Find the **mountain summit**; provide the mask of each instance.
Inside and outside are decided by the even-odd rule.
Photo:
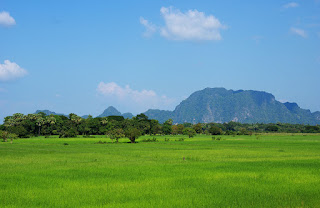
[[[301,109],[296,103],[282,103],[276,100],[272,94],[263,91],[243,90],[234,91],[223,88],[206,88],[206,89],[195,92],[177,106],[174,111],[149,110],[145,113],[149,118],[156,119],[163,122],[171,117],[175,123],[182,123],[186,122],[193,123],[207,123],[211,122],[222,123],[232,121],[244,123],[277,123],[275,122],[288,123],[320,124],[319,112],[311,113],[310,110]]]
[[[205,88],[205,89],[192,93],[188,98],[184,100],[176,107],[174,111],[150,109],[143,114],[147,115],[150,119],[155,119],[162,123],[169,119],[173,119],[173,123],[208,123],[212,122],[219,123],[223,123],[232,121],[244,123],[275,123],[279,122],[283,123],[300,124],[308,124],[313,125],[320,124],[320,113],[319,111],[312,113],[308,110],[300,108],[297,103],[292,103],[288,102],[284,103],[277,101],[273,95],[267,92],[250,90],[228,90],[224,88]],[[118,116],[122,116],[125,118],[131,118],[134,116],[130,113],[121,114],[115,107],[110,106],[101,114],[97,117]],[[50,114],[61,115],[47,110],[42,110],[35,113],[42,112],[48,115]]]
[[[106,109],[105,109],[103,113],[98,116],[99,117],[115,116],[123,116],[125,118],[131,118],[134,116],[130,113],[128,113],[120,114],[122,113],[118,111],[115,107],[111,106],[110,106]]]

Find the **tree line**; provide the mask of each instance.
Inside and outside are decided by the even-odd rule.
[[[44,135],[44,136],[57,135],[61,138],[75,137],[79,135],[106,135],[112,139],[112,141],[118,142],[118,138],[127,137],[133,144],[140,135],[187,135],[191,138],[197,134],[220,135],[224,134],[229,135],[251,135],[257,133],[279,132],[284,133],[320,133],[320,125],[313,126],[309,125],[280,123],[272,124],[257,123],[251,124],[245,124],[231,121],[227,123],[203,123],[193,124],[189,123],[179,124],[174,124],[171,118],[162,124],[154,119],[150,119],[144,114],[140,114],[130,119],[125,119],[121,116],[96,117],[88,116],[88,118],[84,118],[72,113],[67,116],[63,115],[48,115],[41,112],[37,114],[30,114],[26,115],[19,113],[14,114],[5,118],[3,123],[0,127],[0,137],[5,141],[12,140],[17,137],[22,138]]]

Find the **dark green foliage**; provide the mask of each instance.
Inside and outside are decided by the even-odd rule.
[[[318,126],[313,126],[308,125],[306,126],[305,127],[305,131],[304,129],[303,133],[316,133],[320,132],[320,127]]]
[[[146,139],[142,139],[141,142],[158,142],[158,141],[154,136],[151,140],[151,138]]]
[[[112,141],[112,143],[115,138],[117,143],[118,143],[118,140],[123,137],[125,136],[125,135],[123,130],[118,128],[119,129],[115,129],[108,132],[107,134],[110,138]]]
[[[279,127],[276,125],[269,125],[266,127],[266,131],[275,132],[279,130]]]
[[[107,142],[106,141],[104,142],[100,140],[94,144],[106,144]]]
[[[78,133],[74,128],[70,128],[70,129],[64,132],[64,131],[60,133],[59,138],[70,138],[77,137]]]
[[[164,124],[162,128],[162,133],[166,135],[170,135],[172,132],[172,126],[170,125]]]
[[[196,132],[197,134],[201,134],[203,131],[201,123],[199,123],[195,125],[194,124],[193,128]]]
[[[2,139],[2,142],[7,142],[8,138],[8,132],[0,130],[0,139]]]
[[[62,138],[67,137],[75,137],[80,134],[89,139],[91,135],[109,135],[112,140],[124,137],[133,129],[140,133],[136,135],[156,135],[160,134],[165,135],[187,135],[192,138],[196,133],[200,134],[204,133],[214,135],[249,135],[267,132],[292,133],[320,133],[320,127],[317,125],[314,126],[310,125],[297,124],[279,123],[274,124],[254,123],[253,124],[236,122],[220,123],[203,123],[193,124],[189,123],[179,124],[173,124],[173,120],[169,119],[162,124],[152,118],[151,120],[144,114],[140,114],[130,119],[125,119],[121,116],[98,117],[94,118],[90,115],[86,120],[74,114],[70,114],[69,118],[63,115],[55,115],[47,116],[41,112],[37,114],[24,115],[19,113],[6,117],[2,126],[1,124],[1,131],[5,131],[9,133],[14,133],[20,138],[38,135],[58,135]],[[135,137],[131,137],[130,141],[135,141]]]
[[[9,132],[16,134],[19,138],[26,138],[30,137],[28,135],[29,132],[21,125],[17,126],[10,127],[8,128]]]
[[[217,141],[223,140],[222,139],[222,137],[212,137],[212,140]]]
[[[128,128],[125,132],[125,136],[132,142],[130,143],[135,143],[135,141],[140,135],[141,137],[141,131],[139,129],[130,127],[131,128]]]
[[[209,129],[209,133],[212,135],[221,135],[222,133],[222,129],[218,127],[214,126],[211,126]]]
[[[196,131],[192,128],[188,127],[189,128],[185,128],[183,131],[183,134],[186,135],[188,135],[189,138],[191,138],[195,136],[196,135]]]
[[[112,121],[110,120],[116,121],[120,121],[120,122],[124,120],[124,117],[122,116],[110,116],[106,117],[108,118],[108,120]]]

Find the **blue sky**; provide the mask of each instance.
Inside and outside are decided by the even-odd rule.
[[[173,110],[175,106],[195,91],[208,87],[224,87],[228,89],[247,89],[265,91],[275,94],[276,100],[296,102],[302,107],[314,111],[320,111],[320,4],[320,0],[274,1],[217,1],[165,0],[143,1],[34,1],[0,0],[0,119],[17,112],[32,113],[39,109],[47,109],[61,113],[91,114],[97,117],[108,105],[113,105],[122,112],[140,113],[150,108],[168,109]]]

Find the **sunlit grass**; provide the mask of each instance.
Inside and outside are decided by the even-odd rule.
[[[319,207],[320,201],[320,135],[299,135],[278,134],[272,135],[232,136],[223,135],[221,141],[214,141],[211,136],[199,135],[190,139],[185,136],[155,136],[157,142],[142,142],[143,139],[153,138],[154,136],[147,136],[139,138],[136,144],[130,144],[128,139],[120,139],[120,144],[112,143],[110,139],[100,136],[93,138],[71,138],[65,139],[40,137],[16,140],[12,143],[0,143],[0,168],[1,172],[0,183],[0,207],[148,207],[279,207]],[[104,144],[97,144],[100,140],[108,143]],[[177,141],[182,137],[185,141]]]

